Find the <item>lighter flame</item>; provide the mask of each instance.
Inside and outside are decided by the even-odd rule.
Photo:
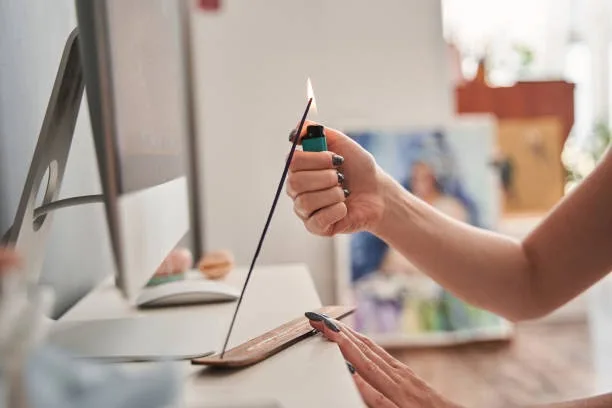
[[[313,89],[311,80],[312,79],[308,78],[307,83],[307,97],[308,99],[312,98],[311,111],[313,111],[313,113],[317,113],[317,109],[316,100]]]

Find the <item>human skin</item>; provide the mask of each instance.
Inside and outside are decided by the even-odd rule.
[[[294,210],[310,233],[323,236],[366,231],[375,234],[449,291],[465,301],[514,321],[533,319],[546,315],[582,293],[612,270],[612,153],[608,152],[591,175],[560,202],[526,238],[518,240],[474,227],[446,216],[407,191],[377,165],[371,154],[338,130],[326,128],[328,152],[295,152],[287,180],[287,193],[294,202]],[[559,408],[580,407],[597,408],[612,405],[612,397],[608,395],[590,399],[565,403]],[[366,380],[367,384],[388,399],[385,392]],[[356,368],[363,355],[352,356]],[[457,405],[419,405],[426,407],[440,407]],[[373,406],[412,406],[414,405],[382,405]],[[347,188],[351,194],[342,193]]]
[[[0,273],[6,272],[13,268],[20,266],[20,259],[18,255],[17,255],[15,251],[9,248],[0,248]]]

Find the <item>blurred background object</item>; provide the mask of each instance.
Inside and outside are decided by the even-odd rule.
[[[513,329],[511,324],[498,316],[464,303],[425,275],[396,251],[374,235],[366,232],[354,234],[348,240],[341,236],[336,237],[338,249],[348,254],[346,265],[338,265],[337,296],[343,303],[356,304],[358,308],[353,319],[354,327],[385,347],[429,347],[455,345],[476,342],[506,341],[512,339]],[[348,135],[373,155],[380,166],[395,178],[406,190],[456,220],[486,229],[497,229],[500,213],[499,183],[490,162],[496,150],[497,129],[495,116],[488,114],[470,114],[459,117],[449,123],[434,127],[401,129],[396,131],[346,129]]]
[[[234,266],[234,260],[233,255],[230,251],[224,250],[217,251],[212,251],[203,255],[198,264],[199,271],[205,276],[210,279],[220,279],[226,276]]]

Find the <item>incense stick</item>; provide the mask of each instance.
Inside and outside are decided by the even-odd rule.
[[[263,230],[261,235],[254,255],[236,307],[232,319],[221,353],[221,360],[224,356],[235,322],[242,301],[256,262],[262,247],[264,241],[283,187],[289,168],[291,162],[298,143],[299,137],[300,136],[312,102],[313,98],[309,98],[306,108],[302,117],[288,157],[271,207]]]

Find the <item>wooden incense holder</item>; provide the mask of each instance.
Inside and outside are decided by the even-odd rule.
[[[299,342],[315,334],[314,330],[310,325],[307,317],[300,317],[284,324],[272,330],[234,348],[226,351],[223,359],[219,354],[206,357],[198,358],[191,360],[192,364],[228,368],[237,368],[249,366],[258,363]],[[318,313],[324,314],[335,320],[341,319],[353,313],[356,308],[347,306],[326,306],[315,311]]]

